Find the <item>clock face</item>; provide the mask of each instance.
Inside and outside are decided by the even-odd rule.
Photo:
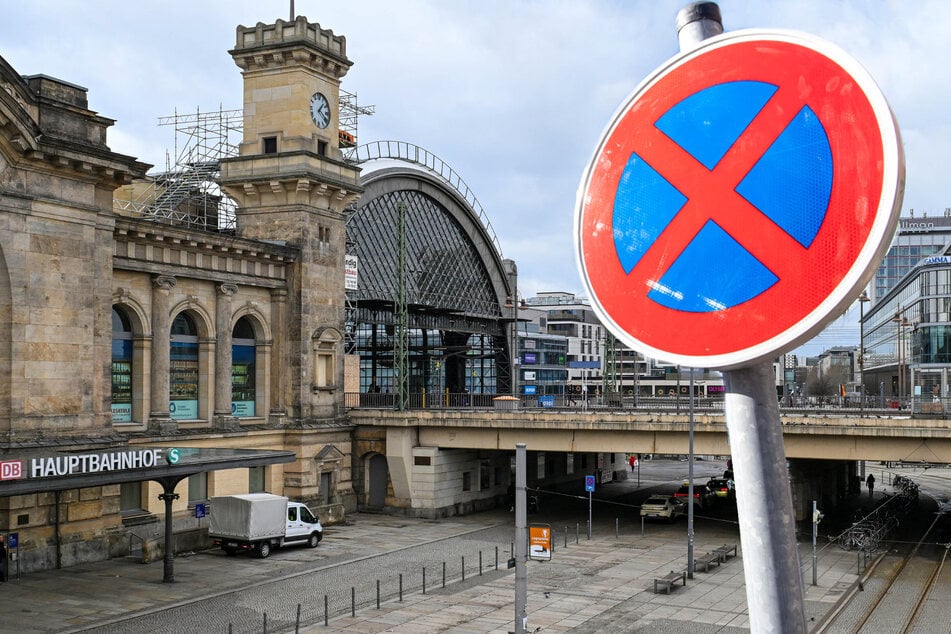
[[[318,92],[312,96],[310,104],[311,114],[316,125],[320,128],[325,128],[329,125],[331,118],[330,108],[327,98],[322,94]]]

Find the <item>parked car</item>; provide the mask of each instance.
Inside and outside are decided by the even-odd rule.
[[[668,521],[673,521],[685,512],[685,507],[683,502],[676,497],[664,495],[651,495],[641,506],[640,515],[645,518],[664,519]]]
[[[711,494],[717,498],[728,499],[733,499],[735,496],[735,487],[733,479],[721,478],[711,478],[706,485]]]
[[[710,496],[710,492],[706,489],[705,485],[698,484],[694,484],[693,493],[694,503],[695,507],[702,507],[708,500]],[[674,497],[680,500],[683,504],[687,504],[689,496],[689,485],[685,483],[675,492]]]

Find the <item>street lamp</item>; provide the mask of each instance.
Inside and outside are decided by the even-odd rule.
[[[858,299],[860,306],[860,344],[858,364],[859,366],[859,384],[860,406],[860,416],[864,416],[865,385],[864,382],[864,304],[871,301],[864,289]]]
[[[518,310],[525,310],[527,306],[524,299],[519,299],[517,293],[506,300],[505,308],[512,308],[512,322],[510,351],[511,363],[511,377],[512,396],[520,398],[518,390],[519,375],[519,334],[518,325],[519,321]]]
[[[903,358],[904,354],[903,345],[903,329],[911,324],[906,317],[901,315],[901,310],[895,314],[891,321],[897,324],[898,332],[897,366],[898,368],[898,408],[901,409],[902,407],[904,388],[904,377]]]

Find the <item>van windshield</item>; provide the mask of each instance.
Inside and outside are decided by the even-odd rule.
[[[306,507],[300,507],[300,517],[301,521],[311,524],[317,523],[318,520],[316,518]]]

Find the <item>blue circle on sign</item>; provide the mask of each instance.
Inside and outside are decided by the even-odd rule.
[[[805,104],[736,186],[734,191],[806,249],[812,244],[825,218],[831,195],[833,179],[833,158],[828,136],[817,114]],[[674,261],[646,297],[659,304],[675,310],[698,313],[729,309],[759,296],[780,279],[717,223],[709,219]],[[712,85],[681,100],[656,120],[654,126],[708,170],[714,170],[777,90],[777,86],[763,81],[735,81]],[[656,168],[635,152],[630,155],[618,185],[613,210],[614,244],[619,262],[628,274],[642,257],[688,202],[688,198],[671,184]],[[710,261],[731,261],[731,267],[709,267]],[[808,168],[792,172],[786,166],[791,162]],[[738,278],[736,271],[746,272]]]

